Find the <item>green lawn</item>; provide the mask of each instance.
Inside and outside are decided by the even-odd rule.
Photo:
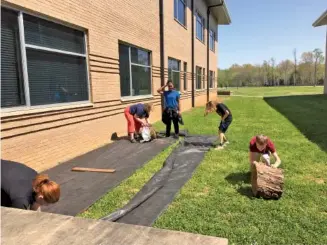
[[[236,88],[232,87],[227,89],[233,91],[233,95],[237,95],[240,96],[240,95],[247,96],[260,96],[264,97],[271,96],[294,95],[311,94],[322,94],[323,92],[323,86],[318,86],[314,87],[312,86],[298,87],[291,86],[287,86],[283,87],[244,87]]]
[[[225,101],[232,111],[234,116],[234,120],[227,135],[231,143],[223,152],[211,151],[206,154],[205,158],[192,177],[180,191],[175,199],[168,208],[155,223],[156,227],[197,233],[228,238],[230,244],[327,244],[327,102],[327,96],[319,95],[310,96],[293,96],[266,98],[233,97]],[[268,201],[251,197],[248,168],[248,143],[251,137],[259,133],[265,133],[274,141],[282,161],[281,167],[285,170],[285,191],[281,199],[277,201]],[[161,166],[171,149],[167,149],[99,201],[81,216],[85,217],[98,218],[111,212],[126,203]],[[217,115],[213,114],[203,118],[203,108],[197,108],[183,114],[185,123],[190,133],[216,134],[219,119]]]

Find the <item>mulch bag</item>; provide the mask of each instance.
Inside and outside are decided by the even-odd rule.
[[[143,127],[141,132],[142,140],[140,142],[142,143],[151,141],[151,131],[149,127]]]

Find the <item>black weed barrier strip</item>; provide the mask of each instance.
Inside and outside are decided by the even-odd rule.
[[[205,153],[212,147],[214,147],[217,140],[217,136],[203,136],[186,136],[173,151],[165,161],[162,167],[125,206],[111,214],[102,218],[102,220],[113,221],[123,223],[147,226],[151,226],[154,222],[172,201],[179,190],[191,177],[196,168],[204,158]]]

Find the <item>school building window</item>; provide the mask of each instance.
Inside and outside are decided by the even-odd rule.
[[[214,72],[213,71],[209,71],[209,88],[214,88]]]
[[[184,91],[186,91],[188,86],[187,85],[187,62],[184,62],[184,85],[183,83],[184,87]]]
[[[149,51],[131,46],[124,44],[119,44],[119,59],[120,79],[121,95],[122,97],[133,96],[151,95],[151,62],[150,57],[151,55]]]
[[[185,26],[186,26],[186,4],[185,0],[174,0],[174,18],[180,23]]]
[[[203,85],[202,87],[204,90],[207,86],[206,85],[206,75],[205,68],[203,68],[202,71],[203,76],[202,77],[203,81]]]
[[[214,31],[210,30],[209,33],[209,47],[211,51],[215,52],[215,42],[216,38],[215,37],[216,35]]]
[[[85,36],[84,32],[80,31],[33,16],[17,11],[1,8],[1,107],[4,108],[22,106],[32,106],[85,101],[89,100],[88,78],[87,71],[85,41]]]
[[[197,90],[202,89],[202,68],[198,66],[196,66],[196,88]]]
[[[197,11],[196,13],[196,37],[202,42],[204,42],[204,19]]]
[[[172,58],[168,58],[168,79],[171,79],[173,83],[176,90],[180,91],[180,61],[177,60]]]

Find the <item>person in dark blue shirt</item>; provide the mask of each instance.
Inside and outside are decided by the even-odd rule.
[[[180,110],[181,112],[180,99],[180,94],[179,92],[175,90],[172,80],[168,80],[167,84],[163,86],[157,90],[158,93],[163,95],[164,97],[165,104],[164,105],[164,111],[162,116],[162,120],[166,125],[166,137],[170,137],[171,126],[171,122],[173,121],[175,133],[175,137],[179,137],[179,118],[181,115]],[[164,89],[168,86],[168,91]]]
[[[127,121],[127,126],[128,134],[132,143],[135,143],[136,141],[134,137],[135,132],[136,133],[140,133],[140,129],[145,126],[151,126],[150,122],[149,124],[149,119],[150,113],[153,109],[153,104],[149,103],[141,104],[143,103],[140,103],[126,107],[125,112],[124,110],[125,117]],[[145,119],[145,122],[142,120]]]

